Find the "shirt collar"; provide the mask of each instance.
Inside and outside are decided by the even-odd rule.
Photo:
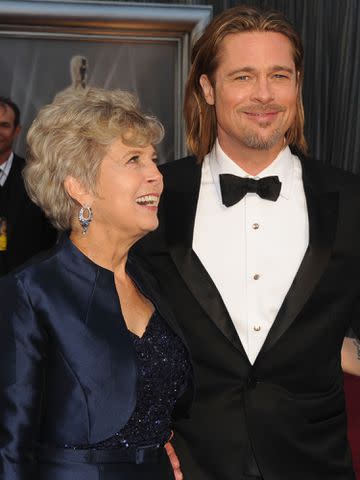
[[[12,151],[8,159],[1,165],[0,166],[0,174],[1,172],[0,179],[0,185],[3,186],[8,176],[13,162],[14,154]]]
[[[288,146],[281,151],[271,164],[258,174],[255,176],[250,175],[246,172],[225,154],[217,140],[211,152],[207,155],[211,172],[220,200],[222,199],[221,195],[219,175],[225,173],[231,174],[242,177],[256,178],[257,179],[269,176],[278,176],[281,183],[282,182],[280,196],[286,199],[290,198],[292,190],[293,181],[295,166],[295,158]]]

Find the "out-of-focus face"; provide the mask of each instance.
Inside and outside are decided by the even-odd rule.
[[[298,91],[297,78],[291,43],[287,37],[277,32],[243,32],[227,35],[222,42],[220,48],[219,65],[215,73],[212,84],[204,74],[201,78],[201,84],[206,102],[215,106],[217,120],[218,136],[221,146],[226,150],[235,150],[233,148],[262,150],[281,149],[285,134],[294,121],[296,110],[296,104]]]
[[[163,187],[162,177],[156,165],[157,157],[153,146],[149,145],[145,147],[131,147],[126,145],[120,140],[116,140],[111,146],[101,163],[99,175],[96,187],[97,195],[93,197],[92,208],[94,215],[93,222],[105,229],[119,233],[125,238],[136,239],[157,228],[158,224],[157,212],[159,200]]]
[[[15,119],[15,115],[13,111],[10,107],[6,106],[0,106],[0,155],[4,156],[3,162],[7,161],[6,154],[10,155],[11,149],[12,151],[12,146],[20,130],[20,126],[14,126]]]

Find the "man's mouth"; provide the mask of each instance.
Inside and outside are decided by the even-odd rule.
[[[246,114],[254,116],[258,116],[273,115],[279,113],[278,111],[271,111],[267,112],[245,112]]]
[[[258,123],[268,123],[273,121],[277,116],[280,112],[279,110],[273,110],[271,111],[263,111],[259,112],[245,111],[243,112],[249,119],[254,121]]]
[[[244,113],[249,116],[258,117],[274,116],[278,114],[279,113],[283,112],[287,109],[284,106],[276,104],[268,104],[266,105],[252,105],[244,106],[241,108],[241,112]]]
[[[148,194],[146,195],[141,196],[137,198],[136,199],[136,203],[137,203],[142,206],[158,207],[160,196],[155,194]]]

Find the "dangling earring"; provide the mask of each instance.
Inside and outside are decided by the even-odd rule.
[[[91,222],[93,217],[93,213],[91,207],[87,205],[84,205],[80,210],[78,216],[79,221],[82,227],[82,234],[85,235]]]

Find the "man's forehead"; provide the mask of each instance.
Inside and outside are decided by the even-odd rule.
[[[248,66],[258,63],[263,64],[277,64],[281,65],[289,64],[293,64],[294,60],[293,47],[289,39],[282,33],[270,31],[260,32],[256,31],[252,32],[243,32],[231,33],[225,36],[220,45],[219,52],[219,59],[234,62],[246,64]]]

